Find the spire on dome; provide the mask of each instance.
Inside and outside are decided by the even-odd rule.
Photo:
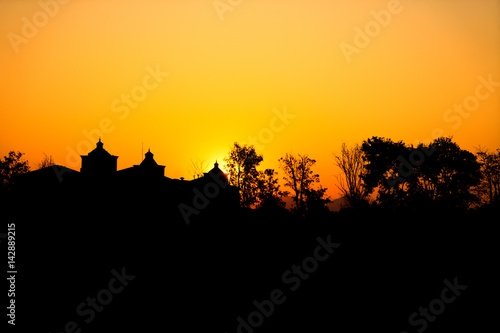
[[[223,181],[227,183],[228,179],[228,176],[219,168],[219,164],[217,160],[216,160],[214,164],[214,168],[207,173],[204,173],[205,178],[206,177],[210,175],[210,177],[219,177],[224,180]]]
[[[81,155],[82,163],[81,172],[85,174],[94,175],[109,175],[117,171],[117,160],[118,156],[111,155],[103,148],[103,144],[100,137],[96,144],[96,148],[90,152],[86,155]]]
[[[143,161],[142,161],[140,165],[143,166],[156,166],[158,165],[154,159],[153,157],[154,155],[150,150],[149,148],[147,153],[145,153],[145,157]]]
[[[156,164],[158,163],[153,159],[154,154],[150,151],[149,147],[147,153],[145,153],[145,157],[142,162],[138,165],[134,165],[134,168],[138,170],[142,175],[149,177],[151,176],[156,177],[164,177],[164,170],[165,166]]]

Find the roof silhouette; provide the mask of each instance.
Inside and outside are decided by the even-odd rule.
[[[150,205],[154,205],[168,215],[179,217],[179,211],[178,206],[183,203],[192,207],[196,206],[195,193],[204,193],[208,183],[211,192],[217,186],[216,195],[212,197],[212,192],[208,193],[211,208],[215,209],[231,207],[235,208],[239,207],[239,194],[237,189],[228,183],[228,177],[218,166],[216,161],[213,169],[202,177],[194,180],[174,179],[165,176],[165,166],[157,163],[154,159],[154,155],[149,148],[141,163],[121,170],[117,170],[117,156],[111,154],[103,148],[103,143],[100,138],[94,149],[86,155],[81,155],[82,161],[80,172],[63,166],[57,165],[26,173],[20,177],[18,191],[22,193],[36,193],[47,192],[74,198],[84,203],[97,196],[111,204],[122,206],[126,203],[146,203]],[[193,212],[199,213],[200,209],[196,207]]]

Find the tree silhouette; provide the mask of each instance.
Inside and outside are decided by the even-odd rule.
[[[240,197],[240,202],[243,207],[250,207],[256,203],[258,190],[259,186],[258,181],[259,177],[259,173],[256,168],[263,160],[262,155],[257,154],[253,145],[240,145],[239,143],[235,142],[228,155],[224,160],[226,164],[226,169],[230,176],[229,181],[231,185],[235,186],[239,189]]]
[[[377,204],[391,205],[395,205],[406,196],[403,182],[396,181],[399,176],[398,166],[400,163],[398,157],[403,156],[408,156],[409,150],[402,141],[394,142],[392,140],[378,137],[373,137],[366,140],[362,143],[361,149],[364,155],[365,167],[362,177],[367,193],[373,193],[376,188],[378,193],[377,200]]]
[[[349,207],[355,207],[362,203],[367,198],[367,192],[361,177],[364,170],[363,152],[358,144],[354,145],[352,148],[348,148],[346,144],[342,143],[341,151],[339,155],[334,154],[335,163],[342,173],[336,176],[338,183],[337,187],[345,198]]]
[[[489,153],[486,149],[478,148],[477,154],[479,162],[481,165],[481,170],[482,178],[480,183],[478,186],[478,196],[485,196],[489,204],[497,203],[500,202],[500,149],[497,149],[497,153]]]
[[[309,158],[307,154],[305,155],[298,154],[297,156],[287,153],[286,155],[278,160],[285,175],[283,178],[285,181],[285,185],[293,190],[293,194],[292,198],[294,201],[296,213],[304,213],[307,209],[306,200],[308,197],[312,200],[314,196],[320,196],[322,198],[327,188],[314,191],[313,186],[314,184],[319,183],[319,174],[315,174],[312,170],[312,166],[316,163],[316,160]],[[328,203],[325,200],[324,203]]]
[[[305,189],[304,192],[306,200],[305,202],[306,210],[307,215],[315,215],[325,213],[329,211],[327,204],[331,202],[330,198],[325,197],[327,188],[324,188],[320,185],[319,189],[309,188]]]
[[[388,139],[374,137],[365,141],[362,146],[366,161],[365,172],[362,177],[369,192],[378,189],[377,203],[385,205],[414,207],[418,204],[425,204],[443,208],[467,208],[472,204],[478,202],[477,196],[472,193],[472,189],[478,185],[481,177],[480,166],[475,155],[461,148],[449,138],[438,138],[428,145],[420,144],[416,147],[404,145],[402,141],[395,143]]]
[[[285,203],[282,198],[288,196],[289,192],[280,190],[280,186],[278,183],[277,172],[273,169],[267,169],[264,171],[259,171],[258,188],[258,199],[259,201],[258,208],[269,209],[281,208],[285,208]]]
[[[208,171],[208,163],[203,160],[199,160],[195,161],[191,160],[190,171],[193,177],[193,179],[197,179],[203,177],[204,173]]]
[[[472,189],[479,184],[481,178],[480,165],[477,161],[477,157],[472,153],[462,149],[453,141],[451,137],[442,137],[434,140],[429,146],[419,145],[419,149],[434,150],[416,169],[409,179],[409,188],[410,198],[414,200],[417,195],[427,201],[431,200],[440,207],[457,208],[466,208],[470,205],[478,202],[477,196],[473,193]]]
[[[50,167],[55,165],[54,159],[53,159],[52,155],[47,156],[44,152],[44,157],[37,165],[37,170],[40,169],[47,168],[45,167]]]
[[[10,151],[8,155],[3,157],[0,161],[0,184],[3,190],[11,190],[15,182],[15,178],[19,175],[28,172],[30,169],[29,164],[27,160],[21,160],[23,153],[19,152]]]

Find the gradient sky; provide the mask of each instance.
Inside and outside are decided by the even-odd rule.
[[[243,142],[260,134],[266,141],[256,140],[264,157],[263,168],[278,168],[277,159],[287,152],[306,153],[317,160],[316,170],[332,198],[338,197],[332,153],[340,149],[342,142],[353,144],[375,135],[412,143],[430,140],[439,128],[445,136],[451,135],[461,147],[472,151],[479,145],[493,150],[500,147],[500,87],[480,87],[480,76],[500,83],[500,0],[428,0],[398,1],[296,0],[263,0],[219,1],[230,9],[222,13],[215,9],[213,0],[159,0],[155,1],[113,0],[74,0],[54,6],[55,0],[41,0],[51,15],[45,14],[39,2],[32,0],[1,0],[0,8],[0,157],[12,150],[24,152],[32,167],[46,154],[54,157],[56,163],[80,170],[80,160],[74,157],[95,148],[96,131],[104,127],[102,138],[105,149],[118,157],[118,169],[141,163],[141,147],[151,148],[157,162],[166,166],[165,176],[191,179],[189,167],[191,160],[222,161],[234,141]],[[467,118],[453,111],[453,105],[474,100],[477,88],[483,98]],[[295,117],[283,126],[272,118],[285,110]],[[128,106],[120,99],[135,92],[138,103]],[[369,43],[357,34],[357,28],[364,30],[369,25]],[[347,44],[358,49],[347,58],[341,49]],[[154,80],[148,73],[157,69],[167,75]],[[385,26],[374,24],[373,12],[378,13]],[[393,9],[390,19],[382,14]],[[90,140],[83,134],[90,131]]]

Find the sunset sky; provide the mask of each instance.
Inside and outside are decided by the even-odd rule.
[[[53,156],[57,164],[80,170],[80,156],[94,149],[100,131],[106,151],[118,156],[118,170],[140,163],[142,143],[145,151],[150,148],[159,164],[166,165],[165,176],[192,179],[189,168],[192,160],[204,160],[212,165],[216,158],[221,162],[234,142],[249,142],[253,136],[264,159],[262,168],[278,168],[277,159],[288,152],[308,154],[318,162],[315,170],[332,198],[337,197],[333,152],[338,152],[343,141],[352,146],[374,135],[412,143],[428,141],[437,135],[452,136],[462,148],[472,151],[479,145],[494,150],[500,146],[500,0],[415,0],[411,1],[283,0],[142,0],[59,0],[1,0],[0,5],[0,157],[12,150],[24,152],[33,168],[46,154]],[[461,112],[453,106],[466,103]]]

